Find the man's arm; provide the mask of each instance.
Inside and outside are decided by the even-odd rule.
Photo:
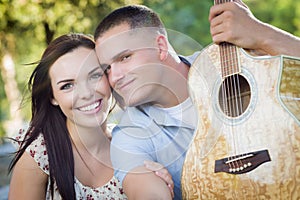
[[[293,56],[300,57],[300,38],[293,35],[287,32],[266,23],[264,23],[254,17],[249,8],[239,0],[236,0],[236,2],[232,2],[215,5],[210,10],[209,20],[211,24],[211,33],[213,41],[218,44],[225,41],[246,49],[259,50],[257,51],[263,52],[270,55],[277,55],[281,54]]]
[[[145,161],[154,161],[155,153],[152,145],[151,136],[152,134],[140,127],[122,127],[122,129],[116,127],[113,131],[113,135],[111,145],[111,158],[113,166],[115,170],[115,176],[121,181],[124,191],[130,200],[133,199],[172,199],[170,189],[168,185],[173,189],[173,182],[170,174],[163,172],[165,170],[161,167],[153,167],[149,166],[149,162],[145,164]],[[156,172],[163,173],[164,175],[155,174]]]
[[[141,200],[139,199],[148,200],[165,200],[172,199],[172,197],[169,188],[164,180],[159,177],[153,172],[146,169],[146,168],[142,166],[140,167],[134,168],[134,169],[129,172],[128,172],[123,181],[123,187],[124,191],[130,200]]]

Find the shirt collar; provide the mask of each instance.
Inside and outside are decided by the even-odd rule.
[[[195,128],[190,125],[184,122],[179,120],[172,117],[167,113],[162,110],[158,109],[154,106],[146,105],[141,108],[147,116],[148,116],[157,124],[163,126],[170,126],[183,127],[192,129],[196,129]]]

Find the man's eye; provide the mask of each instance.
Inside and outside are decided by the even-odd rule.
[[[71,89],[74,85],[71,83],[66,83],[68,84],[64,84],[64,85],[60,87],[60,90],[66,90]]]
[[[129,55],[125,55],[121,57],[120,62],[122,62],[130,58],[131,56],[131,54],[127,54]]]

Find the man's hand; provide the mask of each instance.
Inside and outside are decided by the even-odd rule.
[[[144,166],[148,169],[154,172],[155,172],[155,174],[165,181],[170,190],[173,199],[174,197],[174,190],[173,192],[174,187],[174,183],[171,175],[165,167],[159,163],[147,160],[147,161],[144,162]]]
[[[238,1],[225,3],[215,5],[211,7],[209,17],[210,24],[210,29],[213,41],[217,44],[225,41],[246,49],[254,49],[259,51],[263,51],[260,47],[262,42],[265,37],[263,32],[264,28],[263,23],[256,19],[247,6],[241,1],[237,0]]]

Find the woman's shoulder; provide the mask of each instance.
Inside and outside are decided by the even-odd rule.
[[[40,133],[36,139],[32,141],[32,143],[28,145],[28,146],[25,151],[33,158],[38,165],[45,173],[49,175],[49,164],[47,151],[45,141],[42,133]],[[15,137],[15,143],[16,143],[20,146],[23,141],[28,139],[28,137],[30,133],[27,133],[24,129],[20,129],[19,133]]]

